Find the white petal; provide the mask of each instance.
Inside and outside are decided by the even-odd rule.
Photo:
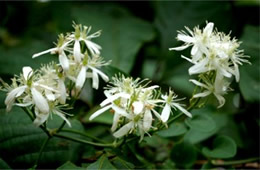
[[[127,119],[131,119],[131,116],[126,112],[127,111],[113,104],[112,105],[112,109],[117,113],[123,116],[129,118]]]
[[[208,58],[207,60],[206,58],[202,60],[191,67],[189,69],[189,71],[188,69],[190,75],[195,74],[203,73],[207,71],[209,71],[209,70],[206,66],[208,63]]]
[[[80,63],[81,61],[81,55],[82,57],[81,51],[80,42],[77,40],[75,40],[73,51],[74,58],[77,63]]]
[[[193,61],[189,58],[186,57],[182,55],[181,54],[181,58],[185,59],[190,62],[193,63]]]
[[[135,114],[139,114],[143,111],[144,105],[142,102],[136,101],[135,102],[134,101],[132,105],[134,109],[135,110],[133,110]]]
[[[83,86],[85,82],[86,78],[86,67],[82,66],[82,67],[77,77],[76,82],[76,88],[77,90],[81,90],[81,89]]]
[[[92,54],[100,54],[100,52],[101,46],[100,46],[97,44],[88,40],[84,40],[85,43],[87,47],[91,53]]]
[[[206,85],[196,80],[192,79],[189,80],[189,81],[198,86],[203,87],[207,89],[208,89],[210,88]]]
[[[107,82],[108,80],[109,82],[109,77],[107,76],[101,71],[91,66],[88,67],[90,68],[101,76],[103,80]]]
[[[60,92],[60,95],[59,100],[61,104],[65,104],[67,95],[66,90],[66,88],[63,80],[59,79],[58,82],[58,88]]]
[[[114,95],[110,96],[101,103],[100,106],[102,107],[108,104],[108,103],[112,103],[112,102],[120,97],[129,99],[130,97],[130,95],[126,93],[121,92],[123,93],[118,93]]]
[[[40,92],[38,92],[35,88],[31,88],[32,97],[34,102],[36,106],[39,110],[41,112],[46,114],[49,113],[49,106],[47,101]]]
[[[179,109],[179,110],[185,114],[189,117],[192,117],[191,113],[189,112],[178,104],[179,103],[172,103],[172,105]]]
[[[167,120],[169,119],[171,109],[169,104],[166,103],[164,107],[161,115],[161,119],[164,123],[168,121]]]
[[[192,48],[191,53],[191,55],[195,55],[196,54],[198,50],[198,46],[196,45],[195,44]]]
[[[115,112],[113,119],[113,123],[111,129],[111,130],[113,133],[116,129],[118,125],[120,117],[121,117],[121,115]]]
[[[152,117],[151,110],[146,110],[145,114],[144,112],[143,125],[143,129],[145,132],[149,131],[150,127],[151,129],[152,123]]]
[[[89,119],[91,121],[92,120],[101,114],[108,110],[113,106],[111,105],[107,105],[109,106],[106,106],[100,109],[91,115]]]
[[[133,128],[134,124],[135,123],[131,121],[122,127],[117,131],[113,134],[116,138],[119,138],[125,135]]]
[[[34,85],[32,86],[37,86],[47,90],[49,90],[56,93],[58,93],[60,92],[55,89],[46,85],[44,85],[36,82],[32,84]]]
[[[210,95],[212,93],[209,91],[203,91],[205,92],[195,94],[193,97],[195,98],[204,97]]]
[[[204,33],[208,36],[210,36],[213,30],[214,25],[215,24],[211,22],[209,23],[208,23],[204,29],[203,33]]]
[[[183,45],[179,47],[177,47],[169,48],[169,50],[181,51],[189,47],[190,46],[192,45],[188,44],[185,44],[187,45]]]
[[[15,100],[15,98],[20,96],[24,92],[27,87],[28,86],[21,86],[19,87],[18,87],[10,91],[7,96],[5,100],[5,105],[7,106],[6,110],[8,111],[6,112],[10,111]]]
[[[94,71],[93,70],[92,77],[92,86],[94,89],[98,89],[99,85],[99,81],[98,74]]]
[[[237,82],[239,82],[240,76],[239,69],[237,64],[235,64],[234,67],[234,73],[236,81]]]
[[[40,113],[38,114],[37,114],[36,118],[33,123],[35,124],[33,125],[39,126],[43,124],[48,118],[49,117],[49,113]]]
[[[57,110],[53,110],[53,112],[59,116],[67,123],[70,128],[71,126],[71,122],[70,124],[69,120],[64,116],[65,115]]]
[[[59,62],[64,70],[67,71],[68,71],[69,67],[69,61],[64,51],[62,51],[62,52],[59,56]]]
[[[177,37],[178,40],[188,43],[193,43],[194,42],[194,38],[187,35],[182,34],[178,34]]]
[[[154,88],[159,88],[159,86],[158,85],[154,85],[152,86],[151,86],[147,88],[142,89],[142,91],[151,90],[156,89]]]
[[[218,94],[215,94],[216,97],[219,103],[218,109],[219,108],[221,108],[225,103],[225,98],[222,96]]]
[[[54,94],[50,91],[49,90],[45,90],[45,95],[49,101],[54,101],[56,98]]]
[[[33,72],[32,68],[28,66],[24,66],[26,67],[23,67],[23,76],[26,81],[29,79],[30,79],[31,75],[32,77]]]
[[[160,119],[161,119],[161,116],[160,115],[156,110],[152,109],[152,111],[157,118]]]
[[[50,52],[51,54],[52,52],[57,50],[57,48],[52,48],[47,50],[46,50],[39,53],[34,54],[32,57],[33,58],[35,58],[42,55]]]
[[[33,104],[32,102],[27,102],[29,103],[15,103],[15,105],[22,107],[27,107]]]

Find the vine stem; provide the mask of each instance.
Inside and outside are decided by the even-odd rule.
[[[23,109],[30,118],[33,122],[34,120],[34,114],[31,110],[26,107],[22,107]],[[40,125],[39,127],[46,133],[48,137],[52,137],[51,136],[49,132],[44,126]]]
[[[39,155],[34,166],[34,169],[36,169],[41,158],[43,151],[45,148],[48,142],[48,141],[52,138],[48,136],[44,141],[40,149],[39,154]]]
[[[91,135],[84,132],[79,131],[72,129],[61,129],[61,132],[67,132],[75,134],[79,134],[79,135],[87,137],[102,143],[106,143],[105,142],[101,140],[96,137]]]
[[[117,145],[115,143],[107,144],[92,142],[81,139],[76,138],[68,136],[61,134],[53,134],[54,137],[56,137],[69,140],[72,141],[74,141],[80,143],[87,144],[100,147],[116,147]]]
[[[231,165],[240,164],[247,163],[255,161],[259,161],[260,159],[259,157],[253,157],[255,158],[250,158],[241,160],[227,161],[217,160],[213,160],[210,162],[214,165],[219,165],[217,166],[221,165],[225,166],[226,165]]]

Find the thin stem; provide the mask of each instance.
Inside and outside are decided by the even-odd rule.
[[[179,114],[172,118],[167,122],[169,124],[173,122],[173,121],[177,119],[183,115],[183,112],[180,112]]]
[[[34,118],[32,112],[26,107],[22,107],[22,108],[30,118],[33,122],[34,120]]]
[[[34,113],[29,109],[27,108],[29,107],[22,107],[24,111],[25,111],[32,121],[34,121]],[[44,126],[40,125],[39,127],[46,133],[49,138],[51,135],[50,136],[49,132]]]
[[[48,142],[48,141],[52,138],[48,136],[44,141],[40,149],[39,154],[39,155],[34,166],[34,168],[37,168],[39,162],[41,158],[43,151],[45,148]]]
[[[100,147],[116,147],[116,145],[112,143],[113,144],[105,144],[93,142],[87,141],[85,140],[72,137],[60,134],[53,134],[53,136],[60,138],[69,140],[85,144],[87,144]]]
[[[84,136],[92,139],[102,143],[106,143],[105,142],[96,137],[91,135],[84,132],[79,131],[72,129],[61,129],[61,132],[67,132],[82,135],[80,136]]]
[[[225,166],[226,165],[231,165],[242,164],[255,161],[259,161],[260,159],[259,157],[253,157],[255,158],[250,158],[241,160],[227,161],[217,160],[213,160],[210,162],[214,165],[219,165],[217,166],[221,165]]]
[[[60,132],[62,130],[66,123],[66,121],[64,120],[60,127],[57,129],[56,133]]]

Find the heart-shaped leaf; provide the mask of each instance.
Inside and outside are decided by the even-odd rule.
[[[213,158],[221,158],[221,159],[234,157],[236,154],[237,150],[237,146],[233,139],[227,136],[219,136],[214,140],[213,145],[213,149],[208,149],[210,148],[204,147],[202,150],[202,152],[205,156]]]

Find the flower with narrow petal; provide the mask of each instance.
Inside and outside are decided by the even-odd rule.
[[[176,108],[180,110],[182,112],[189,117],[192,117],[191,113],[190,113],[185,109],[180,105],[182,104],[176,103],[179,101],[184,99],[177,99],[176,100],[177,96],[173,91],[169,90],[169,94],[167,95],[161,95],[162,99],[164,99],[165,103],[165,105],[162,112],[161,117],[162,122],[166,123],[168,120],[170,115],[171,109],[171,107],[175,109],[176,111]]]

